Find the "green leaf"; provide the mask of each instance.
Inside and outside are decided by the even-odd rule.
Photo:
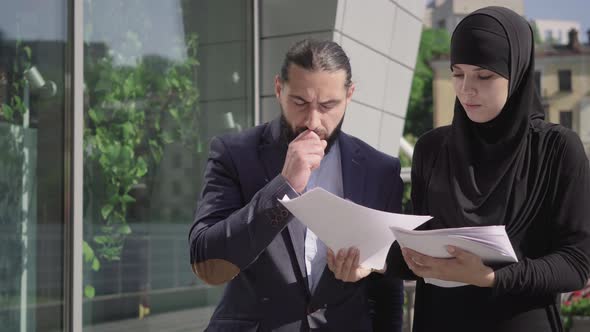
[[[113,210],[114,208],[114,206],[110,204],[106,204],[101,210],[102,217],[106,220]]]
[[[119,227],[118,231],[120,234],[127,235],[131,234],[132,230],[131,229],[128,225],[124,225],[124,226]]]
[[[92,263],[92,270],[97,271],[100,269],[100,264],[99,260],[95,258]]]
[[[85,262],[89,262],[93,260],[95,257],[94,251],[92,249],[89,244],[85,241],[83,241],[83,252],[84,260]]]
[[[119,196],[120,197],[118,193],[115,193],[111,195],[108,201],[109,203],[114,205],[121,201],[120,200]],[[114,188],[113,187],[114,191],[118,191],[119,188]]]
[[[173,77],[170,80],[170,85],[171,83],[172,87],[177,88],[179,87],[179,82],[177,78]]]
[[[140,157],[137,164],[137,169],[136,173],[137,177],[141,178],[142,177],[148,172],[147,164],[143,158],[141,157]]]
[[[31,60],[32,56],[32,52],[30,47],[29,46],[25,46],[24,48],[23,46],[23,49],[26,55],[28,60]]]
[[[179,113],[178,109],[174,108],[171,108],[169,111],[169,112],[174,119],[178,120],[179,118]]]
[[[104,121],[104,112],[100,111],[98,111],[95,109],[90,109],[88,113],[90,118],[96,123],[98,124]]]
[[[124,135],[127,136],[133,135],[135,132],[134,128],[132,123],[128,122],[122,125],[122,130]]]
[[[24,108],[24,104],[21,98],[17,95],[16,95],[12,97],[12,99],[14,104],[14,108],[17,110]],[[24,113],[24,111],[23,111],[20,113]]]
[[[162,154],[163,154],[162,148],[158,143],[153,140],[150,140],[150,145],[149,143],[150,149],[150,151],[154,160],[158,163],[159,163],[162,158]]]
[[[127,145],[124,145],[120,151],[120,156],[122,159],[122,160],[124,163],[129,162],[134,158],[134,153],[132,149],[132,148]]]
[[[123,92],[126,97],[128,96],[132,93],[134,84],[132,76],[128,76],[123,82]]]
[[[110,240],[109,236],[101,235],[99,236],[94,236],[94,241],[99,244],[105,244],[109,242]]]
[[[86,285],[84,290],[84,294],[86,298],[94,298],[95,294],[95,289],[94,287],[90,285]]]
[[[169,144],[173,142],[172,136],[171,136],[169,132],[162,132],[161,136],[162,140],[165,144]]]
[[[133,197],[127,194],[120,196],[120,201],[123,203],[131,203],[137,201]]]
[[[12,120],[13,118],[14,111],[12,107],[11,107],[7,104],[2,104],[1,110],[2,109],[3,116],[8,120]]]

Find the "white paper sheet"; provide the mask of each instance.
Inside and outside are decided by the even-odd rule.
[[[505,231],[504,226],[484,226],[480,227],[451,228],[435,230],[415,231],[391,226],[391,230],[402,248],[407,247],[421,253],[432,257],[443,258],[448,258],[452,257],[446,250],[446,245],[452,245],[470,252],[482,258],[483,262],[487,264],[517,262],[518,260],[510,241]],[[442,287],[454,287],[463,286],[467,284],[457,282],[447,281],[431,278],[424,278],[425,282]]]
[[[432,217],[428,216],[417,216],[397,214],[371,209],[341,198],[321,188],[317,187],[294,199],[283,198],[280,202],[299,220],[309,228],[330,248],[335,252],[342,248],[357,247],[360,251],[360,265],[366,268],[383,269],[388,251],[395,238],[389,227],[397,227],[401,229],[414,229]]]

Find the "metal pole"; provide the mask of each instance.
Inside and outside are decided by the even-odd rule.
[[[73,257],[72,272],[72,331],[82,331],[83,310],[83,142],[83,134],[84,126],[83,122],[84,110],[84,80],[83,76],[84,68],[84,35],[83,0],[74,0],[73,3],[73,41],[73,76],[72,80],[73,102],[73,188],[73,203],[72,234],[73,240],[72,253]]]
[[[254,126],[259,125],[261,121],[260,106],[260,29],[259,24],[260,26],[259,8],[260,4],[259,0],[253,0],[253,45],[254,69],[253,73],[254,83],[254,87],[253,91],[254,95]]]

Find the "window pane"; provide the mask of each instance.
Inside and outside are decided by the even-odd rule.
[[[572,113],[571,111],[562,111],[561,110],[559,119],[561,125],[569,129],[572,129],[573,120]]]
[[[65,102],[64,93],[67,2],[60,0],[37,1],[25,0],[16,1],[0,0],[0,277],[0,331],[63,331],[64,279],[64,126]]]
[[[571,70],[559,70],[558,74],[559,82],[559,90],[562,91],[571,91],[572,89],[572,84],[571,80],[572,80]]]
[[[169,0],[102,0],[85,2],[85,74],[86,96],[84,147],[85,181],[84,235],[86,252],[84,272],[85,299],[84,320],[87,330],[98,331],[109,329],[126,330],[133,323],[157,330],[157,320],[136,320],[147,315],[167,315],[191,310],[186,319],[169,319],[168,329],[185,327],[189,330],[203,330],[196,324],[200,312],[205,325],[211,315],[210,309],[198,309],[217,303],[221,289],[204,286],[192,273],[189,260],[188,234],[201,185],[209,139],[215,135],[253,126],[252,77],[251,2],[240,0]]]
[[[534,75],[535,85],[537,92],[539,95],[539,96],[543,95],[541,93],[541,72],[539,71],[535,71]]]

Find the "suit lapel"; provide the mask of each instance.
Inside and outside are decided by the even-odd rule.
[[[339,141],[341,152],[342,175],[344,198],[359,204],[364,204],[364,185],[366,168],[362,166],[362,164],[365,158],[359,146],[351,137],[343,133],[340,136]]]
[[[278,119],[271,122],[263,135],[263,141],[259,149],[260,159],[264,165],[266,174],[266,182],[270,181],[280,173],[284,164],[288,146],[279,139],[280,135],[280,123]],[[305,262],[304,255],[305,233],[306,229],[304,225],[296,219],[287,224],[288,234],[284,232],[282,234],[287,245],[291,244],[296,258],[299,271],[307,289],[306,267]]]

